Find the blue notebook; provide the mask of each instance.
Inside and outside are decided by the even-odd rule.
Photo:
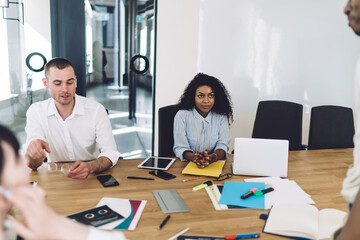
[[[241,199],[242,195],[254,188],[257,188],[257,190],[262,190],[266,187],[265,183],[251,182],[225,182],[224,185],[219,203],[222,204],[237,206],[249,208],[260,209],[265,209],[265,201],[264,195],[258,196],[251,196],[245,199]]]

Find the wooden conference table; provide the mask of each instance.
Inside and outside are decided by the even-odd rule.
[[[117,179],[120,185],[115,187],[104,188],[97,180],[95,175],[91,175],[85,180],[75,180],[67,178],[60,172],[48,172],[45,167],[30,173],[31,180],[37,182],[46,192],[46,203],[61,215],[68,215],[95,207],[102,197],[112,197],[129,199],[148,200],[135,231],[125,231],[126,236],[130,239],[167,239],[186,228],[190,226],[190,230],[185,234],[192,235],[201,235],[220,236],[256,232],[262,232],[264,220],[258,218],[261,213],[268,213],[268,210],[258,210],[252,209],[216,211],[208,195],[204,189],[196,192],[191,191],[193,187],[212,178],[201,178],[183,183],[182,179],[194,178],[194,176],[182,175],[181,171],[188,163],[177,160],[168,171],[178,177],[167,181],[156,177],[155,181],[126,179],[129,176],[154,177],[148,174],[149,170],[136,168],[142,159],[134,160],[120,160],[116,166],[100,175],[111,174]],[[311,195],[316,207],[320,209],[327,208],[336,208],[347,212],[347,204],[340,194],[344,177],[349,166],[353,161],[352,153],[353,149],[290,151],[289,156],[288,179],[293,180],[306,192]],[[162,189],[175,189],[191,211],[184,213],[172,213],[170,219],[162,229],[158,230],[159,225],[167,214],[162,213],[151,191]],[[286,239],[278,236],[262,233],[260,239]],[[234,176],[226,181],[241,181],[245,178],[250,178],[243,176]],[[230,155],[223,171],[229,171],[229,163],[234,156]]]

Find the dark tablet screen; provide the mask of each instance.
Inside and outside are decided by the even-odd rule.
[[[166,168],[172,161],[172,159],[156,158],[152,157],[150,158],[142,164],[142,166],[147,167],[164,168]]]

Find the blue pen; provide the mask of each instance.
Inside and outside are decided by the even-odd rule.
[[[254,238],[258,238],[260,237],[260,233],[250,233],[246,234],[242,234],[232,235],[227,235],[223,238],[226,240],[235,240],[239,239]]]

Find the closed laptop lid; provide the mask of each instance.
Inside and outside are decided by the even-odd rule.
[[[253,138],[235,138],[234,155],[233,169],[233,173],[237,175],[263,176],[282,177],[287,177],[288,157],[289,141],[287,140],[261,139]]]

